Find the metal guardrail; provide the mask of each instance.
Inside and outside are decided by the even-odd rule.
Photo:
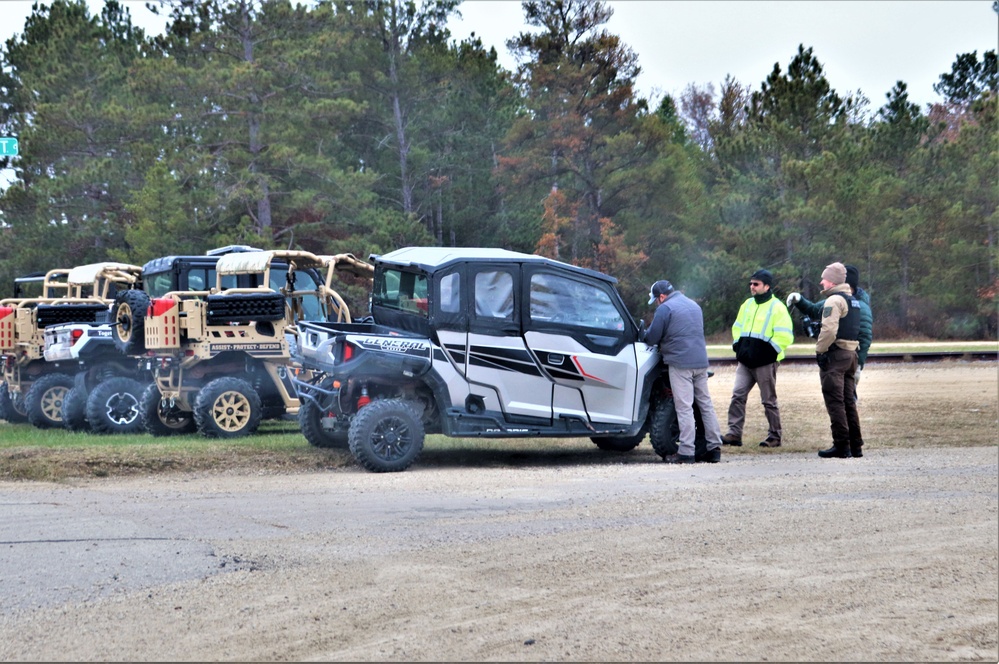
[[[867,363],[933,362],[946,360],[961,361],[999,361],[999,350],[979,350],[974,351],[914,351],[869,353],[867,357]],[[784,358],[782,364],[815,363],[814,355],[791,355]],[[736,362],[735,356],[729,357],[711,357],[709,362],[719,364],[730,364]]]
[[[969,351],[935,352],[931,351],[921,352],[899,352],[868,354],[867,362],[932,362],[945,360],[974,361],[994,361],[999,360],[999,351]]]

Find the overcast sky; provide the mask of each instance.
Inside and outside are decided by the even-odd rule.
[[[942,73],[949,73],[958,53],[994,51],[999,40],[999,15],[992,9],[992,0],[849,1],[845,0],[751,1],[611,0],[614,13],[606,27],[636,52],[642,71],[637,82],[644,96],[679,95],[688,84],[714,83],[716,91],[727,74],[756,90],[778,62],[785,73],[800,44],[812,48],[833,88],[842,95],[860,89],[871,100],[872,109],[880,108],[897,79],[907,82],[911,100],[923,106],[940,100],[932,88]],[[505,67],[512,68],[516,64],[503,42],[525,29],[520,2],[509,0],[475,0],[461,4],[464,21],[450,29],[460,39],[473,29],[485,44],[495,46]]]
[[[993,0],[779,0],[775,1],[669,0],[611,0],[614,15],[606,27],[636,52],[642,72],[638,80],[639,93],[657,100],[664,92],[678,96],[688,84],[714,84],[716,90],[727,74],[756,90],[777,62],[785,73],[800,44],[812,48],[833,88],[842,95],[861,90],[871,101],[872,110],[879,108],[898,79],[907,82],[911,100],[923,106],[940,100],[932,88],[941,74],[949,72],[958,53],[994,51],[999,40],[999,16],[993,8]],[[517,64],[506,48],[505,41],[526,29],[519,0],[468,0],[459,7],[464,19],[449,26],[455,38],[464,38],[474,31],[487,46],[496,47],[502,65],[511,70]],[[22,32],[25,18],[30,12],[32,0],[0,0],[0,40]],[[164,24],[145,8],[145,0],[123,0],[138,25],[157,34]],[[101,0],[88,0],[93,7],[101,7]]]

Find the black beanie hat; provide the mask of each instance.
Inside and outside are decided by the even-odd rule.
[[[768,286],[772,286],[772,274],[767,270],[763,269],[759,269],[749,278],[752,280],[757,280]]]
[[[859,288],[859,270],[855,266],[849,265],[845,265],[846,273],[846,282],[856,294]]]

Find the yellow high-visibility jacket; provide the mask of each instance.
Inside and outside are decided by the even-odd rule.
[[[733,345],[738,361],[750,368],[755,368],[784,359],[784,351],[793,343],[793,323],[789,312],[784,303],[770,293],[770,297],[759,304],[753,296],[744,302],[732,327]]]

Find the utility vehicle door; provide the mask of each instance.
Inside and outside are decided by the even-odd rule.
[[[467,329],[466,355],[466,374],[471,394],[484,397],[486,410],[496,410],[497,405],[507,416],[552,419],[552,406],[554,383],[541,369],[534,353],[528,348],[523,335],[521,321],[524,314],[523,290],[520,286],[522,265],[517,263],[467,263],[466,268],[466,281],[469,293],[466,303]]]
[[[580,418],[598,423],[631,424],[637,415],[638,363],[647,364],[651,359],[636,357],[637,331],[622,302],[611,284],[585,275],[545,265],[524,265],[524,297],[529,302],[524,321],[524,338],[528,349],[537,359],[545,374],[553,383],[553,409],[555,418]]]

